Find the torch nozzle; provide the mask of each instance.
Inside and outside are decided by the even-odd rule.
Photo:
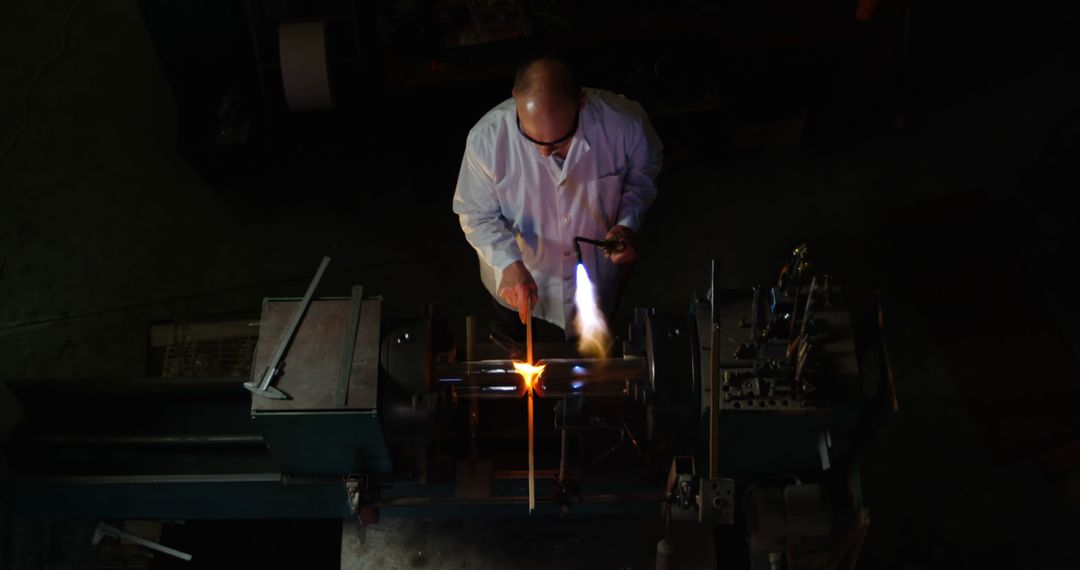
[[[585,243],[599,247],[608,255],[620,252],[625,246],[625,242],[620,239],[598,240],[579,236],[574,238],[574,250],[578,263],[583,263],[580,244]]]

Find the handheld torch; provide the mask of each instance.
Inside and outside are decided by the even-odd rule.
[[[581,243],[587,243],[601,248],[605,254],[610,255],[620,252],[625,248],[625,241],[617,238],[605,240],[597,240],[579,236],[574,238],[573,245],[577,263],[582,264],[583,260],[581,248]]]

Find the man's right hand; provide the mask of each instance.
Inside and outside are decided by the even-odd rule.
[[[522,261],[517,261],[503,269],[501,280],[498,289],[499,296],[519,312],[522,323],[526,322],[526,306],[530,309],[535,307],[538,299],[537,292],[537,286],[531,274]]]

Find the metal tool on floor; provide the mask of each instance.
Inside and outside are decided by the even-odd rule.
[[[281,361],[291,342],[310,304],[317,286],[321,279],[326,268],[330,261],[330,257],[323,257],[315,275],[307,289],[280,341],[266,369],[263,373],[260,382],[250,381],[243,384],[245,388],[254,394],[268,398],[285,400],[290,399],[288,395],[272,385],[280,370]]]
[[[92,540],[92,544],[96,545],[106,536],[111,536],[118,539],[125,540],[168,555],[187,561],[192,561],[192,555],[173,549],[126,532],[110,525],[100,522],[96,528]]]

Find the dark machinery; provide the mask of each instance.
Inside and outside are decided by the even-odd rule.
[[[525,385],[511,362],[519,347],[478,340],[471,318],[463,351],[457,349],[432,315],[406,320],[384,319],[379,298],[365,298],[357,286],[350,297],[311,300],[294,335],[289,324],[302,300],[265,299],[251,374],[256,383],[274,365],[276,386],[288,399],[275,399],[244,391],[238,378],[151,378],[132,381],[8,380],[25,407],[24,421],[5,448],[11,476],[3,484],[3,498],[14,512],[38,516],[154,519],[354,517],[371,524],[382,514],[527,513]],[[811,275],[805,247],[796,248],[774,286],[722,292],[716,288],[718,266],[706,291],[693,300],[688,314],[665,315],[640,308],[615,358],[581,359],[569,343],[537,344],[535,356],[547,365],[536,386],[536,514],[559,515],[662,511],[668,534],[658,545],[658,565],[677,567],[679,537],[688,526],[711,528],[727,562],[751,568],[814,568],[854,562],[870,521],[859,492],[858,454],[895,401],[880,326],[880,311],[870,302],[859,312],[838,284],[827,275]],[[284,342],[288,346],[281,364],[271,354]]]

